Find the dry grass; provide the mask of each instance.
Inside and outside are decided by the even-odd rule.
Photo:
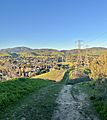
[[[44,79],[53,80],[57,82],[58,82],[62,80],[65,73],[65,70],[53,70],[53,71],[40,75],[39,75],[33,78],[37,78]]]

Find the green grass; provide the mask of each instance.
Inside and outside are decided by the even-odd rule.
[[[47,80],[37,79],[19,78],[21,79],[12,80],[4,82],[0,82],[0,120],[19,120],[23,119],[30,120],[50,120],[52,117],[54,110],[55,108],[56,110],[56,102],[55,102],[62,87],[65,83],[66,79],[68,75],[68,73],[67,71],[63,77],[62,81],[58,82],[49,81]]]
[[[2,82],[0,82],[0,120],[19,120],[23,119],[32,120],[50,120],[52,117],[54,110],[56,107],[56,102],[55,102],[58,95],[68,76],[68,72],[65,73],[64,70],[65,75],[60,73],[62,76],[62,81],[58,82],[49,81],[49,80],[38,79],[21,78],[13,80]]]
[[[47,86],[52,83],[50,81],[46,81],[37,79],[38,80],[34,79],[20,78],[19,79],[7,81],[5,82],[0,82],[0,112],[7,107],[17,101],[24,96],[27,95],[32,92],[36,90],[38,90],[43,87]]]
[[[69,75],[69,80],[70,80],[74,79],[72,77],[72,70],[70,70]]]
[[[60,81],[63,79],[65,72],[65,70],[53,70],[53,71],[40,75],[33,77],[35,78],[46,79],[59,82]]]
[[[11,56],[9,54],[5,53],[0,53],[0,56],[4,56],[2,57],[7,56]]]
[[[24,118],[28,120],[51,120],[54,110],[57,104],[55,102],[59,92],[60,92],[61,88],[62,88],[62,84],[61,83],[58,83],[50,85],[46,87],[45,87],[38,92],[34,92],[31,94],[27,96],[23,97],[23,99],[21,99],[15,104],[5,109],[5,111],[1,114],[0,119],[1,120],[6,120],[4,119],[13,120],[22,120],[20,119]]]
[[[97,83],[94,81],[89,81],[91,82],[81,83],[80,85],[81,89],[86,92],[89,96],[90,100],[91,100],[92,104],[99,115],[101,119],[102,120],[107,120],[107,97],[105,93],[104,92],[104,87],[100,85],[100,86],[95,84]]]

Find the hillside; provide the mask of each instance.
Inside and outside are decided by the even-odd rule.
[[[2,49],[0,50],[0,54],[4,54],[8,56],[12,53],[16,53],[20,55],[21,56],[25,55],[25,57],[28,56],[38,56],[36,55],[40,56],[42,55],[45,56],[49,55],[47,56],[54,55],[63,54],[63,53],[57,50],[53,49],[33,49],[25,47],[14,47],[16,48],[12,48]]]
[[[107,48],[99,47],[91,47],[93,48],[81,49],[81,53],[85,54],[86,52],[90,55],[98,55],[104,52],[107,52]],[[77,54],[78,53],[78,49],[74,49],[70,50],[64,50],[60,51],[63,52],[65,54]]]
[[[65,73],[65,70],[53,70],[53,71],[40,75],[39,75],[33,78],[38,78],[42,79],[55,81],[58,82],[62,80]]]
[[[26,57],[27,55],[27,53],[31,55],[28,56],[38,56],[36,55],[42,56],[40,55],[44,56],[48,56],[52,55],[50,56],[54,55],[52,56],[61,55],[67,55],[72,54],[73,55],[78,53],[78,49],[64,50],[59,50],[61,51],[54,49],[33,49],[25,47],[14,47],[16,48],[12,48],[2,49],[0,51],[0,56],[3,56],[1,55],[6,56],[12,55],[10,54],[12,53],[16,53],[21,55],[25,54]],[[107,51],[107,48],[99,47],[92,47],[94,48],[81,49],[81,53],[85,54],[86,52],[90,55],[98,55],[102,53]]]
[[[7,120],[5,119],[12,120],[50,120],[52,116],[54,109],[55,105],[56,107],[55,101],[61,89],[63,84],[61,83],[55,83],[51,81],[39,79],[31,79],[21,78],[19,79],[13,80],[5,82],[0,82],[0,88],[3,88],[1,89],[0,90],[0,120]]]

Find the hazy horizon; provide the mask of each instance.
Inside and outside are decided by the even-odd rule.
[[[76,48],[67,49],[63,49],[51,48],[43,47],[45,48],[35,48],[24,46],[17,46],[13,47],[10,47],[1,49],[0,47],[0,50],[10,49],[15,48],[20,48],[24,47],[24,48],[37,49],[51,49],[60,51],[61,50],[74,50],[79,48]],[[88,49],[93,48],[103,48],[107,49],[107,47],[87,47],[87,50]],[[86,49],[85,47],[80,49]]]

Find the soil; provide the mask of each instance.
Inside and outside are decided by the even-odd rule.
[[[77,84],[73,85],[64,85],[64,86],[60,93],[59,94],[59,95],[56,102],[57,103],[57,107],[55,111],[54,112],[52,119],[53,120],[99,120],[94,110],[91,105],[90,100],[88,98],[87,94],[86,94],[81,91],[80,92],[79,85]]]

